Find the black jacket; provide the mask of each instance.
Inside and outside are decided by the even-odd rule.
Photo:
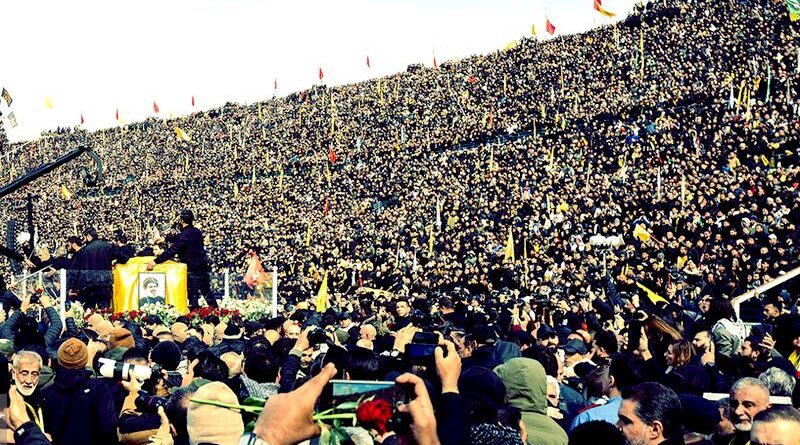
[[[114,410],[113,400],[107,385],[96,379],[91,378],[91,371],[59,369],[56,373],[54,384],[42,391],[42,401],[44,424],[47,432],[52,435],[54,445],[69,445],[73,444],[92,445],[112,445],[117,443],[116,427],[119,415]]]
[[[176,237],[166,239],[172,243],[165,251],[154,260],[157,264],[164,263],[177,255],[179,261],[187,265],[188,272],[207,272],[209,267],[208,264],[208,258],[204,246],[203,235],[201,231],[193,226],[186,226]]]
[[[112,263],[115,259],[119,263],[126,263],[130,258],[122,253],[119,248],[105,241],[95,239],[84,246],[73,256],[73,269],[78,270],[85,271],[89,270],[108,271],[112,270]]]

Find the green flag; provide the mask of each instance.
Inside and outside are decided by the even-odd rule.
[[[789,12],[790,20],[795,21],[800,20],[800,0],[787,0],[787,8]]]

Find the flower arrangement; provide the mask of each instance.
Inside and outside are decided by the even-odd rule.
[[[243,319],[250,321],[256,321],[266,317],[271,317],[272,311],[272,306],[264,299],[259,298],[243,299],[238,299],[231,298],[220,301],[220,307],[231,311],[235,311],[239,313]]]
[[[231,318],[240,316],[239,310],[232,310],[220,307],[221,308],[216,308],[208,306],[204,306],[192,310],[185,316],[193,323],[195,322],[200,323],[206,318],[213,315],[218,317],[223,323],[228,323]]]
[[[157,316],[167,325],[171,325],[180,315],[174,306],[160,303],[156,303],[152,304],[146,304],[140,307],[140,312],[143,312],[147,315]]]

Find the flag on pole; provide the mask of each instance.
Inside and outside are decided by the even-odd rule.
[[[319,80],[322,81],[324,76],[324,74],[322,69],[320,66],[318,76],[319,76]]]
[[[511,226],[509,227],[507,240],[505,248],[505,260],[515,261],[514,244],[513,234]]]
[[[83,125],[85,121],[84,118],[83,114],[81,112],[80,117],[80,124]]]
[[[594,9],[599,12],[603,15],[609,18],[612,18],[616,16],[616,14],[602,8],[602,0],[594,0]]]
[[[328,276],[327,272],[325,272],[323,280],[318,292],[316,300],[316,312],[325,312],[327,308],[328,302]]]
[[[433,63],[434,69],[438,69],[438,65],[437,60],[435,54],[433,56]]]
[[[277,78],[275,78],[274,81],[274,91],[277,91]]]
[[[536,37],[536,31],[535,22],[531,27],[531,32],[532,36]]]
[[[371,68],[370,59],[368,55],[367,54],[366,60],[366,64],[368,68]]]
[[[546,30],[550,35],[554,35],[554,34],[556,30],[555,26],[549,21],[549,18],[546,18]]]
[[[634,229],[633,234],[634,238],[644,243],[649,241],[652,238],[650,233],[643,224],[637,224]]]
[[[45,98],[45,105],[47,109],[51,109],[55,106],[54,105],[51,98],[48,96],[46,97]]]
[[[191,103],[192,107],[195,107],[195,98],[192,94],[191,99]]]
[[[115,120],[119,121],[119,112],[117,107],[115,114]]]
[[[800,0],[787,0],[787,7],[789,15],[791,21],[795,21],[800,20]]]
[[[258,256],[254,251],[250,250],[248,253],[249,256],[248,261],[248,268],[244,277],[244,282],[250,289],[254,289],[255,287],[260,286],[268,282],[268,274],[264,269]]]
[[[72,198],[73,194],[65,185],[62,185],[60,191],[61,195],[63,199],[68,201]]]
[[[329,147],[329,159],[331,164],[335,164],[335,163],[337,160],[338,159],[332,147]]]
[[[153,109],[156,114],[159,114],[160,110],[156,102],[154,100],[153,103]]]
[[[3,88],[2,91],[2,97],[5,101],[6,102],[8,107],[10,107],[13,100],[9,93],[7,89]]]

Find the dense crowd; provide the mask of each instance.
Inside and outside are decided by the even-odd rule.
[[[776,288],[757,303],[761,323],[747,326],[734,310],[730,300],[797,267],[800,217],[797,82],[800,69],[799,25],[789,22],[784,1],[753,0],[727,1],[652,1],[621,23],[543,42],[526,39],[513,49],[441,64],[436,70],[413,66],[407,72],[342,87],[320,87],[248,106],[232,105],[178,119],[147,121],[99,132],[63,131],[12,148],[19,154],[4,171],[20,173],[82,143],[94,147],[105,161],[105,182],[100,189],[84,188],[70,167],[32,186],[39,248],[29,259],[33,265],[68,261],[81,250],[78,232],[89,225],[130,252],[159,253],[159,241],[182,207],[194,210],[214,268],[244,271],[249,249],[279,268],[280,317],[254,320],[214,313],[172,320],[108,320],[98,314],[60,319],[44,293],[38,304],[17,287],[3,295],[5,323],[0,328],[19,393],[31,409],[26,414],[58,443],[167,443],[254,443],[256,435],[271,444],[299,442],[321,433],[310,419],[324,383],[331,378],[394,381],[412,389],[401,408],[359,408],[358,426],[332,426],[320,441],[346,437],[354,443],[405,441],[409,432],[420,443],[696,443],[774,443],[765,435],[783,429],[800,438],[800,414],[769,399],[781,395],[800,405],[794,390],[800,364],[800,329],[796,282]],[[161,370],[149,378],[102,377],[101,357]],[[251,396],[269,400],[259,416],[189,399],[245,405]],[[0,204],[2,216],[25,226],[20,193]],[[315,297],[326,276],[331,298],[324,308]],[[703,393],[724,393],[722,401],[703,399]],[[376,422],[372,413],[389,411],[391,418]],[[64,200],[62,186],[77,193]],[[176,126],[192,140],[176,137]]]

